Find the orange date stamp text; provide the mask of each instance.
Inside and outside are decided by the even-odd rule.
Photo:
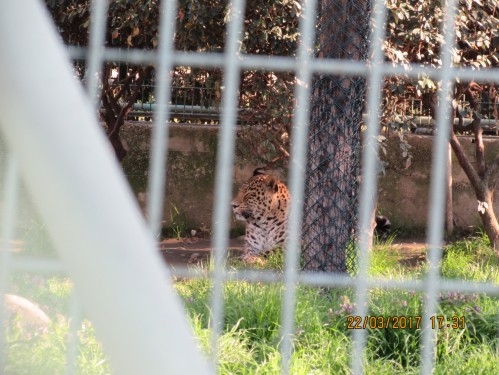
[[[347,317],[347,329],[415,329],[424,328],[421,324],[422,320],[421,316],[368,316],[359,316],[351,315]],[[465,316],[456,316],[448,317],[436,315],[430,317],[430,325],[431,329],[465,329],[466,327]]]
[[[363,317],[359,316],[347,316],[347,329],[368,329],[366,328],[375,329],[420,329],[422,316],[370,316],[368,315]]]

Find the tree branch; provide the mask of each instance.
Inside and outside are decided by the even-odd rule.
[[[128,114],[136,100],[140,92],[140,89],[145,78],[152,69],[151,66],[140,70],[136,70],[134,76],[139,73],[139,76],[135,83],[136,87],[132,94],[128,99],[125,104],[121,109],[117,117],[116,122],[117,124],[121,124],[123,121],[125,116]],[[129,86],[131,82],[127,82],[127,87]]]
[[[455,115],[458,119],[458,123],[457,125],[453,125],[453,129],[462,132],[474,131],[473,123],[467,124],[469,125],[464,125],[464,118],[460,110],[459,111],[459,107],[456,103],[454,113]],[[454,106],[454,101],[453,104]]]
[[[137,84],[141,78],[141,76],[143,76],[143,70],[141,71],[140,72],[138,68],[133,68],[128,73],[127,77],[122,80],[122,81],[117,84],[121,86],[120,90],[113,96],[118,100],[121,99],[121,98],[125,93],[128,88],[135,78],[137,74],[139,74],[139,78],[137,80]],[[143,81],[143,77],[142,78]]]

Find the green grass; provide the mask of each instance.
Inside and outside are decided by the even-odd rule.
[[[227,282],[224,287],[224,300],[225,312],[219,354],[220,374],[278,374],[280,366],[280,329],[282,285],[244,282]],[[346,329],[354,308],[354,288],[320,288],[296,285],[296,307],[291,374],[348,374],[352,347],[352,330]],[[434,374],[484,374],[499,373],[499,315],[499,299],[481,294],[440,293],[438,314],[450,320],[453,316],[464,317],[466,327],[453,329],[446,327],[437,331],[437,349]],[[14,276],[12,283],[14,291],[35,301],[50,314],[53,322],[47,333],[28,335],[12,325],[7,334],[8,364],[5,374],[54,374],[65,373],[69,301],[72,287],[68,279],[61,276],[41,278],[21,274]],[[368,313],[373,316],[413,318],[412,326],[404,329],[387,329],[367,328],[367,341],[364,359],[366,374],[419,374],[421,330],[416,327],[416,317],[423,315],[423,294],[415,291],[377,289],[368,291]],[[445,249],[441,267],[443,278],[499,283],[499,262],[483,236],[453,243]],[[207,355],[210,350],[210,307],[211,281],[198,279],[177,281],[175,287],[185,306],[200,346]],[[79,348],[76,365],[78,374],[104,374],[112,372],[90,323],[85,320],[78,331]],[[370,276],[396,280],[423,278],[427,271],[427,266],[403,268],[389,250],[390,241],[377,244],[372,253],[369,270]],[[273,269],[282,272],[283,254],[279,252],[269,256],[265,265],[258,267]],[[231,260],[228,268],[241,268],[243,264]]]
[[[39,329],[23,325],[18,317],[12,317],[9,321],[5,331],[7,365],[0,373],[7,375],[49,375],[66,374],[68,369],[67,359],[70,327],[71,323],[69,313],[73,289],[73,285],[69,278],[63,275],[46,276],[24,272],[17,272],[12,275],[10,283],[11,287],[10,293],[22,296],[36,303],[52,320],[47,329]],[[90,321],[84,319],[76,330],[77,351],[75,362],[75,374],[103,375],[111,373],[109,363],[96,336],[94,329]]]
[[[67,370],[67,348],[69,327],[70,323],[67,318],[60,315],[52,321],[46,333],[29,333],[17,327],[9,327],[6,337],[7,343],[7,365],[2,373],[6,375],[30,375],[34,374],[41,375],[65,374]],[[108,361],[103,352],[101,345],[98,341],[91,323],[85,319],[77,332],[79,344],[76,359],[75,370],[76,374],[88,374],[103,375],[111,373]]]

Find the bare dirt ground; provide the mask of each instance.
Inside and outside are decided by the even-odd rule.
[[[188,264],[192,264],[209,259],[212,250],[211,239],[207,238],[195,238],[169,239],[164,239],[160,244],[161,255],[166,262],[171,265]],[[231,239],[229,242],[229,255],[233,255],[235,256],[243,252],[244,240],[240,239]]]
[[[209,259],[212,250],[210,238],[195,238],[175,239],[164,239],[160,244],[160,248],[163,259],[170,265],[189,264],[194,264],[204,260]],[[402,240],[394,240],[390,248],[397,257],[402,265],[410,267],[414,267],[423,262],[426,258],[426,245],[424,240]],[[236,239],[231,239],[229,243],[229,254],[236,256],[243,252],[244,240],[240,238]]]
[[[424,239],[418,240],[394,240],[391,245],[390,248],[398,257],[399,262],[403,265],[409,267],[415,267],[419,265],[426,260],[426,254],[427,246]]]

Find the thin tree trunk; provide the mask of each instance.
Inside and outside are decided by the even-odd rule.
[[[473,131],[474,137],[475,149],[474,162],[472,163],[469,157],[466,153],[454,131],[454,126],[452,121],[450,128],[450,137],[449,142],[458,162],[465,173],[474,190],[477,201],[477,208],[485,231],[490,241],[491,245],[499,256],[499,224],[493,208],[493,196],[495,188],[495,184],[499,170],[499,157],[491,162],[487,163],[485,157],[485,146],[483,140],[483,130],[481,124],[481,116],[476,114],[477,104],[473,98],[472,90],[476,88],[476,83],[472,82],[466,84],[460,83],[456,85],[455,99],[465,92],[470,101],[470,107],[472,111],[473,120],[471,124],[464,126],[464,118],[455,105],[455,115],[458,119],[458,129],[469,131]],[[434,100],[431,105],[439,104]],[[436,93],[433,93],[433,97],[436,97]]]
[[[137,67],[126,72],[123,79],[118,82],[118,87],[109,84],[108,80],[111,69],[110,66],[103,70],[107,73],[103,81],[103,88],[101,96],[103,110],[101,116],[107,127],[107,136],[114,150],[119,162],[122,162],[127,153],[120,136],[120,131],[124,124],[126,118],[141,91],[141,87],[144,80],[152,72],[152,67]]]
[[[483,213],[481,211],[480,215],[485,231],[490,242],[491,246],[495,251],[498,256],[499,254],[499,224],[493,208],[493,202],[492,195],[490,191],[488,191],[487,198],[484,202],[486,202],[488,207]]]
[[[453,233],[454,229],[453,214],[453,208],[452,185],[452,149],[449,143],[448,150],[447,176],[447,183],[446,206],[446,227],[447,237],[450,237]]]
[[[474,189],[477,201],[477,208],[485,231],[490,241],[492,247],[499,256],[499,224],[493,208],[493,196],[497,171],[499,167],[499,160],[497,159],[488,165],[485,162],[482,153],[484,153],[484,147],[481,129],[475,133],[475,140],[477,144],[475,149],[477,164],[477,171],[462,147],[455,133],[451,131],[450,143],[459,163],[472,185]],[[480,127],[479,120],[477,121],[476,127]]]

